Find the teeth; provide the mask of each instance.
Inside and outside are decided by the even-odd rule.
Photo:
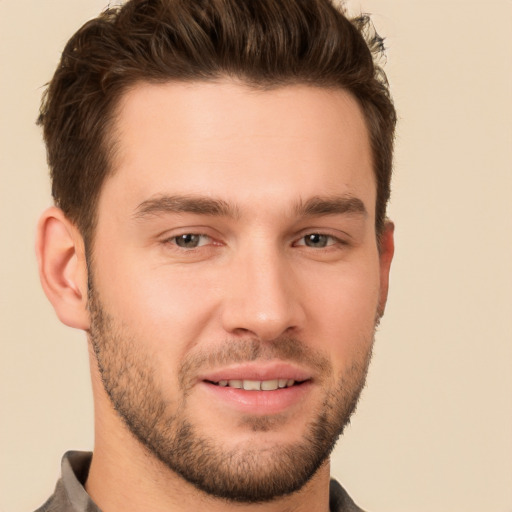
[[[266,390],[266,391],[279,389],[278,388],[278,380],[277,379],[275,380],[262,381],[261,384],[261,390]]]
[[[246,390],[261,390],[261,381],[245,380],[243,382],[243,389]]]
[[[293,386],[296,382],[292,379],[276,379],[263,381],[251,380],[239,380],[233,379],[231,380],[222,380],[218,382],[218,385],[222,387],[229,387],[253,391],[270,391]]]

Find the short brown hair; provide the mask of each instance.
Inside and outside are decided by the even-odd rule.
[[[342,88],[350,92],[360,103],[369,129],[377,187],[376,230],[379,235],[383,228],[390,191],[393,145],[396,116],[384,73],[372,58],[382,52],[382,42],[365,16],[348,20],[343,10],[334,6],[330,0],[130,0],[122,7],[106,9],[99,17],[86,23],[67,43],[56,71],[43,97],[38,123],[43,126],[54,201],[79,228],[87,244],[92,242],[97,202],[103,181],[111,170],[113,143],[111,135],[117,104],[123,92],[137,82],[190,81],[206,81],[221,77],[234,77],[251,86],[269,88],[293,84]]]

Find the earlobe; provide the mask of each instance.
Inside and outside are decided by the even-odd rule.
[[[43,213],[38,224],[37,232],[36,249],[40,279],[44,292],[52,304],[60,320],[68,326],[85,330],[89,329],[89,314],[87,308],[87,268],[83,240],[77,228],[72,224],[58,207],[51,207]]]
[[[380,242],[379,258],[380,260],[380,286],[379,309],[378,313],[380,318],[384,314],[388,293],[390,268],[394,253],[394,224],[390,221],[386,221],[381,237]]]

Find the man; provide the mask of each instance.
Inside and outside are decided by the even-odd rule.
[[[365,19],[350,21],[327,0],[213,0],[209,1],[133,0],[87,23],[70,39],[44,99],[41,114],[56,206],[46,211],[39,222],[37,249],[42,286],[63,323],[87,331],[95,408],[95,454],[70,452],[63,458],[61,479],[42,511],[151,511],[242,510],[353,511],[360,510],[329,474],[329,454],[355,408],[369,365],[375,328],[384,311],[393,246],[393,226],[384,216],[389,195],[395,113],[382,71],[373,64],[371,51],[380,49],[377,36],[367,44],[361,33],[368,33]]]

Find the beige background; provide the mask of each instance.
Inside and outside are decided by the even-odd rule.
[[[508,0],[495,1],[447,0],[353,0],[350,7],[374,13],[377,29],[388,37],[388,71],[400,117],[393,198],[390,211],[397,224],[397,254],[393,269],[390,304],[379,333],[368,385],[358,412],[334,456],[333,471],[361,506],[375,512],[430,512],[435,511],[512,512],[512,106],[512,3]],[[1,167],[0,232],[0,512],[31,511],[49,496],[58,477],[60,456],[66,449],[89,449],[92,444],[92,409],[84,336],[60,325],[39,287],[33,250],[34,226],[40,211],[50,203],[44,151],[38,128],[34,127],[42,85],[50,78],[64,44],[80,24],[103,8],[106,0],[0,0],[0,163]]]

